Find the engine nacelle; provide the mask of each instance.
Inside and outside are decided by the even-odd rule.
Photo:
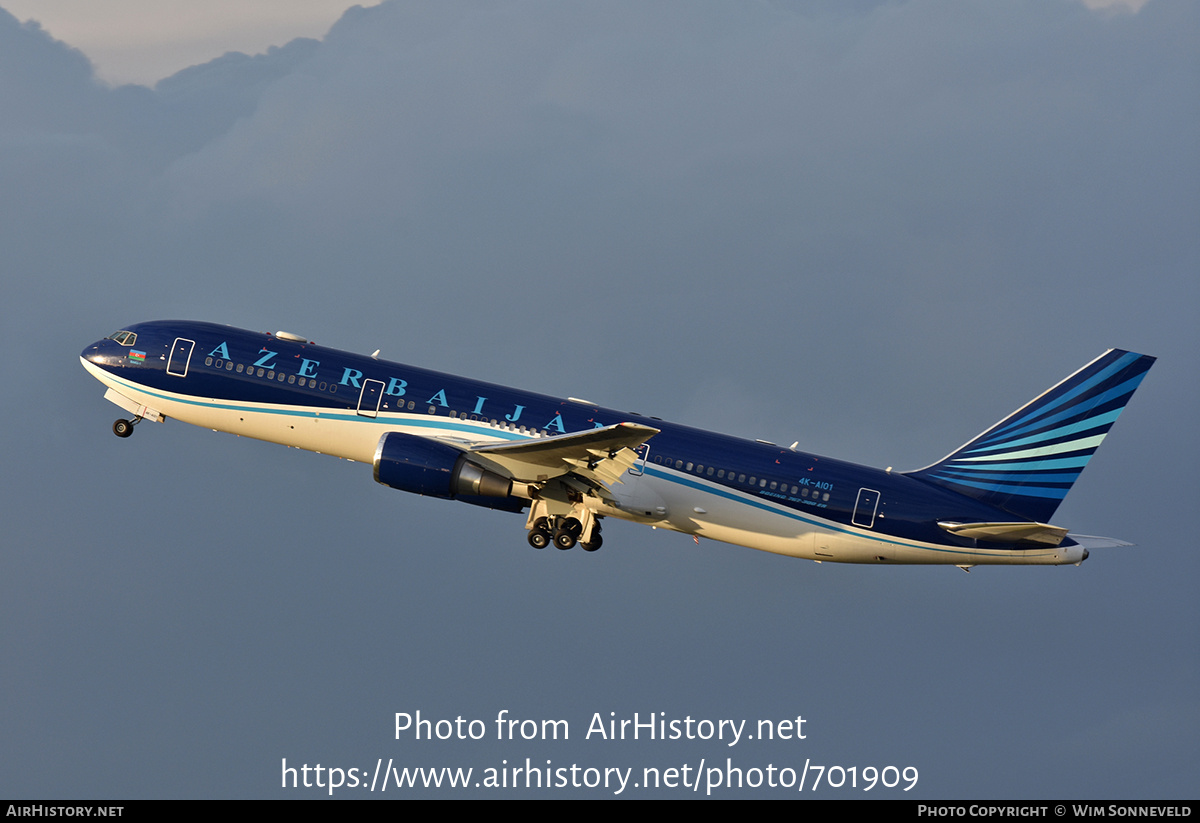
[[[524,504],[521,500],[512,498],[513,486],[512,481],[471,462],[463,452],[449,445],[418,436],[391,431],[381,437],[374,458],[374,477],[377,482],[399,490],[447,499],[459,499],[473,504],[519,511]]]

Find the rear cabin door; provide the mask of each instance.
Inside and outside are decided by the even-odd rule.
[[[866,528],[871,528],[875,518],[880,496],[878,491],[862,488],[859,492],[852,520],[852,524]]]

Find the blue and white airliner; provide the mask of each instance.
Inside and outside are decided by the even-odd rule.
[[[740,439],[599,406],[586,400],[540,395],[323,347],[290,332],[260,333],[204,322],[158,321],[131,325],[85,348],[82,365],[107,388],[104,396],[132,416],[113,423],[114,434],[128,438],[137,422],[168,419],[371,464],[377,481],[395,489],[514,512],[526,512],[527,541],[534,547],[599,549],[602,518],[611,517],[817,562],[901,564],[1079,564],[1096,547],[1129,545],[1118,540],[1078,535],[1048,522],[1156,358],[1111,349],[943,459],[917,471],[873,469],[765,442]]]

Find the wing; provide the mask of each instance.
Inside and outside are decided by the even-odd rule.
[[[469,454],[489,463],[515,480],[528,483],[539,483],[554,477],[570,474],[582,479],[593,488],[607,487],[620,480],[621,475],[635,464],[638,458],[637,449],[660,431],[655,428],[634,423],[626,422],[597,429],[530,441],[473,447],[468,450]]]

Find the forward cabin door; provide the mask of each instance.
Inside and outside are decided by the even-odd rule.
[[[195,343],[191,339],[176,338],[172,346],[167,366],[167,373],[174,376],[186,377],[188,368]]]

